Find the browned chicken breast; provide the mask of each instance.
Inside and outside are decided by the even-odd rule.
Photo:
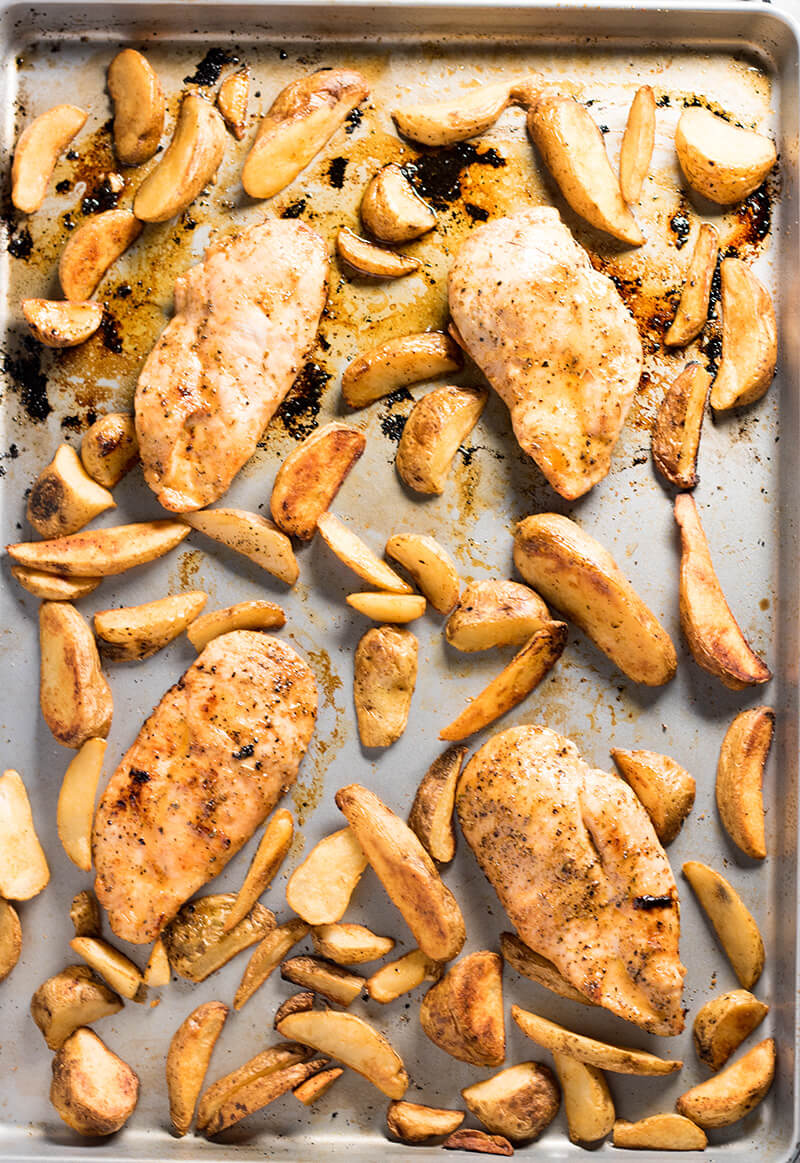
[[[554,208],[541,207],[490,222],[473,232],[459,250],[449,276],[449,303],[453,321],[468,352],[509,408],[514,433],[522,449],[533,458],[553,488],[567,499],[582,496],[607,474],[613,450],[642,374],[642,350],[637,328],[609,277],[594,270],[585,251],[576,242]]]
[[[178,512],[203,508],[224,494],[237,472],[252,455],[264,428],[287,394],[314,339],[327,293],[328,254],[324,241],[302,221],[269,220],[209,246],[203,261],[175,281],[175,314],[148,357],[140,375],[135,397],[136,428],[145,478],[165,509]]]
[[[293,782],[313,731],[317,707],[316,683],[307,663],[288,645],[260,632],[234,631],[214,639],[153,711],[112,777],[99,804],[94,821],[93,846],[97,897],[108,911],[112,930],[121,938],[137,943],[150,942],[196,890],[220,872],[251,836]]]
[[[629,786],[617,776],[589,768],[571,741],[542,726],[522,726],[496,735],[477,752],[460,777],[456,805],[462,830],[523,942],[553,963],[574,987],[596,1003],[656,1035],[679,1034],[684,1024],[681,996],[685,970],[679,959],[679,904],[676,884],[665,853],[646,812]]]

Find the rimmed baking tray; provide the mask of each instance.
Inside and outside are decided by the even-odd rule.
[[[521,115],[510,110],[482,141],[440,157],[417,159],[417,181],[439,210],[439,232],[416,245],[424,274],[393,287],[367,285],[334,269],[330,312],[303,381],[228,494],[229,503],[264,510],[277,464],[297,439],[319,421],[341,413],[337,377],[348,358],[372,341],[445,322],[444,281],[450,253],[477,220],[543,200],[554,202],[599,263],[616,275],[645,335],[649,373],[607,479],[573,507],[558,499],[516,447],[497,399],[462,451],[442,499],[424,501],[402,489],[391,464],[410,397],[402,396],[353,417],[368,434],[368,451],[334,506],[378,548],[395,529],[431,532],[455,553],[464,577],[510,576],[512,522],[531,511],[570,512],[606,543],[679,644],[679,675],[668,688],[649,692],[627,682],[576,630],[553,677],[499,726],[540,720],[571,736],[592,761],[607,767],[609,745],[650,747],[676,756],[698,779],[697,807],[669,852],[674,866],[697,857],[724,869],[753,910],[766,935],[767,965],[756,992],[773,1007],[762,1030],[779,1039],[779,1076],[767,1101],[743,1123],[713,1137],[705,1159],[788,1161],[798,1139],[797,1018],[798,488],[798,329],[794,314],[798,274],[798,39],[790,16],[757,3],[658,6],[437,3],[370,4],[54,3],[2,6],[2,150],[7,163],[19,125],[58,100],[86,104],[88,126],[55,173],[56,190],[30,225],[30,257],[24,221],[8,213],[3,261],[4,359],[2,524],[5,542],[24,536],[25,490],[63,437],[75,443],[93,413],[129,405],[137,368],[169,311],[172,279],[200,253],[209,236],[270,211],[305,217],[330,239],[340,225],[356,225],[360,190],[378,163],[425,154],[398,144],[387,111],[417,94],[457,93],[476,81],[536,71],[591,105],[615,159],[631,95],[640,83],[652,83],[660,99],[657,164],[641,213],[652,248],[644,271],[584,231],[548,184],[526,141]],[[752,213],[722,221],[730,243],[752,258],[777,299],[781,334],[779,375],[764,402],[704,430],[697,498],[727,595],[747,634],[776,671],[768,690],[734,696],[695,667],[680,639],[677,611],[677,547],[670,502],[649,463],[648,420],[672,369],[656,342],[669,289],[680,285],[682,215],[699,210],[680,198],[670,136],[681,105],[698,95],[766,126],[780,142],[781,184]],[[43,360],[24,340],[17,305],[24,294],[55,294],[54,263],[85,198],[111,165],[103,71],[114,52],[125,43],[145,47],[175,104],[209,48],[248,62],[253,75],[252,122],[284,83],[309,69],[347,63],[363,68],[373,85],[370,104],[291,187],[268,207],[250,205],[237,184],[243,148],[230,145],[218,184],[177,223],[151,229],[110,275],[104,289],[117,329],[76,354]],[[308,657],[320,681],[320,727],[290,800],[302,829],[285,871],[321,836],[341,823],[332,795],[344,781],[365,781],[399,811],[407,810],[421,774],[440,750],[437,732],[498,668],[497,658],[459,656],[446,648],[435,616],[418,623],[420,673],[409,729],[385,755],[359,748],[351,702],[353,648],[364,626],[342,601],[353,582],[318,542],[301,552],[301,582],[289,596],[258,569],[193,536],[177,553],[105,584],[80,607],[86,612],[189,587],[207,589],[211,606],[278,593],[290,616],[285,633]],[[55,834],[55,801],[68,754],[52,742],[37,711],[36,603],[13,588],[5,565],[2,616],[2,759],[25,775],[53,875],[46,893],[22,907],[23,959],[0,989],[0,1159],[29,1160],[81,1158],[88,1147],[64,1128],[47,1101],[50,1057],[28,1014],[29,995],[43,978],[69,962],[68,901],[89,881],[68,863]],[[199,987],[175,980],[155,1008],[131,1005],[97,1030],[141,1075],[140,1106],[123,1134],[92,1146],[93,1157],[110,1160],[182,1158],[378,1159],[439,1157],[440,1149],[390,1144],[384,1134],[384,1098],[361,1079],[347,1076],[310,1112],[289,1095],[216,1143],[169,1136],[164,1076],[165,1046],[180,1020],[201,1000],[232,998],[244,957]],[[743,859],[721,833],[712,796],[718,745],[735,710],[767,699],[778,710],[778,728],[766,780],[769,859],[761,869]],[[505,996],[585,1031],[686,1058],[685,1069],[671,1080],[610,1077],[619,1115],[629,1119],[670,1108],[677,1094],[702,1077],[688,1032],[673,1040],[652,1039],[610,1016],[562,1001],[506,970]],[[399,1047],[413,1080],[408,1099],[456,1106],[460,1088],[484,1074],[444,1056],[419,1031],[418,992],[388,1008],[355,1002]],[[188,643],[178,642],[148,663],[110,666],[116,711],[109,746],[109,773],[148,711],[193,658]],[[680,876],[689,1019],[712,991],[736,986],[732,972]],[[272,979],[225,1028],[208,1077],[217,1078],[272,1040],[272,1014],[287,988]],[[494,946],[507,923],[464,843],[445,875],[466,913],[469,949]],[[366,875],[347,915],[398,938],[400,952],[413,942],[371,874]],[[115,491],[119,507],[104,523],[155,515],[157,507],[136,472]],[[522,1158],[577,1159],[561,1114],[538,1143],[517,1151]],[[546,1058],[508,1020],[508,1062]],[[238,886],[252,845],[218,879],[221,888]],[[284,874],[265,899],[284,916]]]

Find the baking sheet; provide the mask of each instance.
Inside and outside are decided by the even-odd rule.
[[[626,256],[595,237],[565,208],[531,153],[520,111],[510,111],[477,143],[417,162],[417,181],[440,213],[437,234],[407,248],[424,261],[422,273],[395,284],[372,284],[332,268],[330,308],[303,381],[224,501],[266,513],[276,466],[313,425],[343,414],[337,380],[343,365],[367,344],[445,322],[445,274],[456,245],[481,218],[551,200],[603,268],[616,276],[644,334],[648,374],[606,480],[573,506],[558,498],[515,446],[504,409],[495,397],[457,460],[443,498],[425,500],[404,490],[392,467],[402,420],[425,385],[348,417],[368,435],[368,449],[333,507],[378,550],[392,531],[433,533],[455,556],[464,579],[511,575],[512,524],[530,512],[552,509],[571,514],[608,546],[679,646],[679,675],[666,689],[648,690],[626,681],[575,629],[553,675],[520,707],[475,740],[515,723],[543,722],[572,737],[589,760],[608,768],[608,747],[647,747],[673,755],[698,779],[697,805],[669,854],[677,873],[684,859],[704,858],[729,875],[763,928],[768,962],[756,992],[774,1007],[757,1038],[773,1032],[781,1045],[778,1080],[767,1101],[741,1125],[713,1135],[707,1159],[789,1159],[795,1138],[797,678],[797,332],[788,312],[797,282],[797,43],[783,17],[758,5],[661,10],[527,5],[118,5],[57,3],[5,9],[3,144],[6,160],[20,124],[57,101],[72,100],[91,110],[73,159],[60,160],[52,184],[66,183],[30,221],[31,258],[3,257],[6,303],[2,518],[5,541],[25,538],[24,492],[63,438],[75,444],[94,413],[129,407],[137,370],[169,311],[172,282],[214,236],[273,212],[300,215],[331,240],[340,226],[356,226],[359,195],[372,171],[388,160],[414,161],[418,152],[395,137],[388,111],[422,94],[453,94],[502,76],[534,72],[591,105],[615,161],[630,99],[638,84],[651,83],[659,99],[657,155],[639,214],[649,245]],[[705,96],[778,137],[783,185],[770,196],[771,230],[761,239],[767,207],[720,217],[699,209],[757,269],[777,298],[782,339],[779,375],[764,402],[704,428],[696,496],[725,592],[749,640],[777,673],[769,689],[733,695],[695,666],[681,641],[677,610],[677,542],[669,499],[650,463],[648,423],[675,365],[657,349],[662,320],[693,243],[678,249],[683,211],[670,141],[682,102]],[[280,86],[314,68],[349,64],[366,72],[373,89],[367,109],[292,186],[267,206],[250,204],[237,182],[246,144],[230,144],[218,183],[177,222],[149,228],[103,284],[118,332],[43,361],[24,341],[17,304],[22,296],[55,294],[56,257],[101,173],[112,168],[104,68],[121,43],[145,46],[176,111],[179,90],[211,46],[248,63],[252,72],[250,132]],[[276,597],[288,611],[285,635],[309,659],[320,684],[319,728],[288,801],[301,827],[289,860],[263,900],[285,920],[285,878],[319,838],[343,822],[332,801],[337,786],[355,779],[372,787],[398,812],[407,812],[420,777],[441,748],[437,732],[499,668],[498,656],[463,656],[447,647],[435,613],[412,626],[420,640],[420,671],[408,730],[385,754],[360,749],[352,706],[352,656],[366,623],[343,603],[355,581],[318,540],[299,551],[302,578],[291,593],[255,566],[194,534],[173,555],[104,584],[79,606],[83,613],[193,587],[209,592],[209,608],[255,597]],[[53,876],[46,893],[21,907],[23,959],[0,989],[0,1159],[78,1158],[87,1148],[64,1127],[47,1101],[50,1056],[27,1011],[31,991],[70,961],[68,901],[90,881],[69,863],[56,837],[55,804],[68,753],[53,742],[37,714],[36,601],[13,588],[6,562],[0,654],[6,694],[2,711],[2,761],[24,774]],[[92,1149],[102,1159],[261,1157],[288,1159],[409,1157],[411,1150],[384,1138],[384,1097],[349,1073],[309,1112],[289,1095],[214,1143],[169,1137],[163,1063],[170,1034],[195,1005],[215,997],[230,1001],[247,959],[244,955],[199,987],[176,979],[153,1008],[130,1004],[96,1031],[137,1070],[143,1083],[139,1105],[125,1132]],[[713,788],[718,745],[735,711],[768,700],[779,712],[766,783],[769,861],[758,869],[727,842],[716,817]],[[684,1071],[668,1080],[609,1077],[619,1116],[630,1119],[671,1108],[676,1095],[703,1076],[687,1033],[676,1039],[652,1038],[609,1015],[564,1002],[506,969],[505,997],[578,1029],[686,1059]],[[374,1020],[400,1050],[412,1079],[408,1100],[458,1106],[459,1089],[487,1073],[457,1062],[427,1042],[417,1023],[420,990],[388,1007],[357,1001],[351,1009]],[[147,663],[108,665],[116,705],[105,772],[110,773],[152,706],[195,656],[181,639]],[[680,875],[688,1023],[707,996],[737,983]],[[292,987],[273,979],[226,1025],[207,1078],[212,1082],[273,1040],[272,1015]],[[493,946],[508,924],[462,839],[455,862],[443,872],[464,910],[470,950]],[[414,943],[368,871],[346,916],[397,938],[400,954]],[[99,524],[157,516],[159,509],[136,470],[114,492],[119,507]],[[562,1111],[540,1141],[517,1154],[574,1159]],[[507,1062],[547,1058],[507,1019]],[[251,843],[207,891],[237,888],[254,848]],[[7,217],[12,252],[25,253],[24,221]],[[440,1155],[437,1147],[413,1149],[415,1159]],[[145,950],[123,946],[141,965]]]

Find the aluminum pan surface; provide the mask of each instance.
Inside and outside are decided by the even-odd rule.
[[[456,93],[472,78],[541,70],[589,100],[615,157],[631,94],[642,81],[674,96],[700,91],[769,127],[781,140],[783,191],[761,270],[783,315],[781,368],[768,397],[745,416],[705,425],[697,497],[726,593],[752,643],[769,658],[778,676],[766,695],[779,711],[779,728],[767,776],[769,859],[764,869],[751,868],[721,833],[712,798],[718,744],[734,710],[765,700],[765,692],[733,696],[694,666],[680,640],[677,615],[677,549],[669,502],[650,465],[647,421],[670,370],[656,355],[650,361],[653,378],[622,437],[610,477],[574,507],[559,501],[513,445],[502,406],[493,399],[440,500],[420,500],[405,492],[392,470],[395,434],[411,403],[379,404],[353,418],[369,435],[368,451],[334,505],[377,549],[392,530],[432,532],[455,553],[464,578],[509,575],[513,520],[549,508],[572,513],[608,545],[679,645],[679,676],[665,691],[644,691],[625,681],[576,630],[552,679],[497,727],[539,719],[566,733],[601,767],[610,746],[659,748],[686,764],[698,780],[698,805],[669,853],[675,868],[693,856],[724,866],[763,927],[769,958],[756,993],[774,1003],[768,1022],[781,1042],[779,1079],[768,1101],[740,1127],[716,1136],[705,1159],[789,1158],[796,1098],[792,1031],[796,1025],[796,916],[797,634],[797,334],[786,312],[797,277],[797,47],[786,25],[764,9],[659,11],[465,6],[457,39],[419,34],[421,11],[397,5],[376,15],[357,7],[258,7],[240,40],[246,7],[115,5],[116,26],[155,36],[148,53],[173,94],[210,44],[237,45],[254,71],[254,113],[290,78],[319,65],[353,63],[369,72],[375,106],[352,135],[335,143],[275,204],[280,210],[305,198],[303,214],[327,236],[356,220],[359,192],[375,165],[398,155],[387,108],[428,88]],[[358,778],[405,812],[424,769],[441,748],[436,733],[497,669],[498,659],[457,655],[445,647],[436,615],[419,623],[420,677],[407,733],[387,754],[364,753],[357,744],[351,703],[352,653],[364,625],[342,602],[354,581],[318,541],[300,552],[301,582],[289,597],[261,571],[194,536],[168,559],[104,583],[81,607],[85,613],[186,587],[207,589],[210,607],[257,596],[279,596],[290,616],[285,634],[309,658],[321,683],[318,733],[289,804],[302,822],[305,850],[341,821],[332,797],[340,784]],[[8,588],[4,595],[2,660],[8,698],[3,711],[3,763],[19,767],[31,789],[37,825],[51,863],[53,883],[38,899],[20,907],[25,939],[22,961],[0,990],[0,1158],[76,1158],[85,1154],[48,1105],[49,1056],[26,1010],[31,991],[69,960],[67,903],[89,881],[68,863],[55,834],[55,801],[68,754],[52,742],[37,713],[36,602]],[[227,1146],[168,1137],[163,1062],[169,1034],[197,1003],[215,997],[230,1000],[243,967],[243,956],[200,987],[174,981],[155,1010],[133,1006],[98,1025],[98,1032],[137,1069],[143,1081],[140,1106],[123,1135],[92,1149],[101,1158],[277,1157],[287,1159],[409,1157],[410,1151],[383,1138],[384,1099],[357,1077],[346,1078],[310,1113],[289,1096],[244,1124]],[[16,422],[20,397],[9,390],[4,408],[4,461],[4,540],[23,537],[24,491],[64,434],[62,419],[126,405],[140,360],[160,327],[174,276],[199,254],[211,231],[261,216],[242,199],[236,180],[243,148],[230,147],[218,186],[190,212],[194,223],[156,228],[141,246],[120,263],[106,285],[131,284],[130,298],[110,300],[122,332],[123,355],[86,352],[58,360],[47,389],[54,410],[45,423]],[[54,178],[74,183],[47,202],[54,224],[31,223],[39,260],[10,262],[9,351],[19,339],[18,299],[25,293],[47,294],[65,229],[55,221],[80,203],[82,174],[91,180],[103,166],[103,69],[123,34],[108,34],[110,7],[88,4],[37,9],[42,29],[66,31],[14,63],[31,34],[12,10],[4,61],[6,151],[15,137],[12,100],[21,95],[28,117],[62,99],[88,102],[92,111],[75,166],[62,160]],[[442,279],[448,261],[429,239],[415,245],[429,276],[389,287],[333,278],[333,316],[322,328],[330,347],[313,357],[331,376],[318,419],[341,414],[336,377],[347,359],[371,342],[443,321]],[[506,970],[506,997],[592,1033],[685,1057],[687,1066],[677,1079],[610,1079],[618,1111],[626,1119],[669,1108],[678,1092],[702,1077],[686,1034],[674,1040],[648,1038],[605,1013],[580,1012]],[[526,143],[520,113],[508,112],[484,141],[506,156],[506,167],[471,165],[463,173],[461,199],[442,208],[439,236],[451,250],[472,222],[464,202],[498,213],[537,201],[548,193]],[[477,1072],[428,1045],[416,1022],[419,993],[389,1008],[357,1003],[398,1045],[414,1081],[408,1099],[452,1106]],[[146,663],[110,667],[115,704],[107,773],[151,707],[191,660],[189,644],[180,641]],[[735,987],[735,979],[680,877],[689,1019],[711,991]],[[208,1078],[217,1078],[270,1041],[273,1008],[290,990],[271,980],[223,1032]],[[466,912],[469,950],[493,945],[507,923],[463,842],[446,876]],[[225,500],[252,509],[266,506],[275,469],[315,410],[313,405],[276,424]],[[665,246],[666,222],[679,207],[669,147],[677,107],[660,110],[654,203],[643,211],[666,277],[689,252]],[[368,873],[347,915],[411,945],[409,933]],[[101,524],[156,514],[157,507],[135,472],[115,492],[120,510]],[[562,1112],[541,1141],[517,1154],[573,1159]],[[535,38],[539,29],[585,36],[625,33],[625,51],[604,43],[550,47]],[[508,1062],[546,1058],[508,1021]],[[253,848],[251,843],[212,888],[236,888]],[[342,190],[330,188],[328,162],[339,154],[349,158]],[[454,9],[425,6],[425,26],[437,31]],[[656,285],[638,298],[644,321],[659,307]],[[358,44],[372,19],[383,30],[380,48]],[[264,901],[284,916],[282,874]],[[703,52],[683,53],[686,28],[706,42]],[[311,16],[327,37],[298,38]],[[440,1156],[438,1148],[414,1148],[414,1157]],[[773,60],[769,82],[756,63]],[[298,842],[285,871],[303,857]],[[591,236],[564,214],[588,246]]]

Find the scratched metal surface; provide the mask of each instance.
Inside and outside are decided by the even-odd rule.
[[[619,1116],[631,1119],[671,1107],[677,1094],[704,1076],[691,1047],[691,1019],[710,994],[737,984],[679,872],[683,860],[698,857],[724,869],[757,917],[765,936],[768,963],[756,991],[773,1009],[756,1038],[774,1032],[780,1047],[779,1078],[768,1100],[742,1124],[713,1135],[706,1159],[791,1158],[795,1136],[797,681],[797,331],[789,312],[797,287],[797,44],[782,16],[759,6],[626,10],[599,6],[397,6],[85,5],[6,8],[2,62],[4,159],[21,124],[57,101],[77,101],[90,111],[72,158],[59,161],[45,208],[28,222],[8,217],[10,251],[24,252],[26,224],[33,244],[29,259],[2,255],[6,318],[2,447],[4,541],[26,538],[25,491],[63,438],[76,445],[92,413],[129,407],[137,371],[169,312],[173,278],[199,256],[209,238],[272,213],[300,214],[331,242],[339,226],[356,226],[360,190],[378,165],[418,154],[394,135],[388,110],[419,95],[444,96],[501,76],[534,72],[590,104],[615,162],[630,99],[639,84],[652,83],[658,96],[657,155],[637,213],[649,241],[641,251],[623,254],[591,234],[564,206],[531,153],[520,111],[508,111],[485,137],[461,151],[418,161],[417,179],[440,213],[438,231],[408,248],[424,261],[419,276],[375,285],[332,267],[330,304],[310,370],[224,502],[266,512],[275,468],[311,426],[344,413],[338,386],[341,369],[360,349],[384,338],[445,323],[445,277],[453,250],[478,220],[544,201],[554,202],[600,266],[616,276],[646,340],[647,375],[606,480],[574,506],[557,497],[517,449],[503,408],[495,398],[457,459],[442,498],[422,499],[403,488],[392,466],[403,418],[426,385],[349,417],[368,437],[367,450],[333,507],[378,550],[394,530],[431,532],[454,554],[464,580],[511,575],[512,525],[530,511],[567,511],[604,542],[667,627],[680,651],[678,677],[663,690],[640,689],[620,675],[575,628],[560,664],[533,695],[491,730],[540,721],[572,737],[591,761],[607,768],[609,746],[661,749],[688,767],[698,780],[698,804],[669,853],[680,882],[688,1028],[678,1039],[653,1039],[610,1016],[560,1000],[507,969],[504,997],[587,1032],[686,1058],[683,1072],[666,1080],[609,1077]],[[422,773],[441,749],[437,732],[502,665],[498,655],[462,656],[447,647],[435,613],[414,624],[421,664],[408,730],[386,753],[359,747],[352,704],[352,652],[366,624],[343,600],[358,584],[318,540],[299,550],[301,580],[291,593],[255,566],[194,534],[168,558],[109,580],[79,605],[84,614],[193,587],[206,590],[210,608],[261,595],[279,599],[288,612],[285,636],[308,658],[320,683],[318,730],[289,801],[300,825],[295,846],[264,902],[285,920],[285,877],[319,838],[342,823],[332,796],[345,781],[363,781],[405,814]],[[680,639],[677,606],[677,546],[669,493],[655,475],[649,455],[649,421],[676,364],[658,343],[701,219],[717,221],[725,244],[754,261],[778,300],[782,342],[778,378],[764,401],[738,415],[704,425],[696,496],[725,592],[750,641],[777,673],[769,689],[734,695],[696,667]],[[122,42],[145,46],[169,96],[170,129],[181,90],[209,47],[224,48],[252,69],[250,124],[245,142],[229,144],[218,183],[177,222],[150,228],[109,274],[102,289],[119,332],[75,350],[44,359],[24,341],[17,304],[22,296],[56,294],[56,257],[101,173],[112,168],[104,69]],[[25,937],[21,962],[0,990],[0,1159],[79,1158],[87,1147],[64,1127],[47,1101],[50,1056],[28,1013],[29,995],[44,978],[70,962],[68,902],[90,880],[67,861],[56,836],[55,803],[69,754],[52,740],[37,709],[36,601],[16,588],[3,566],[1,758],[24,775],[53,875],[46,892],[19,908]],[[215,1143],[169,1136],[163,1062],[170,1035],[190,1010],[208,998],[231,999],[247,958],[243,955],[199,987],[180,980],[97,1025],[97,1032],[137,1070],[143,1084],[138,1108],[124,1132],[92,1150],[101,1159],[269,1157],[288,1159],[410,1157],[409,1148],[384,1138],[384,1097],[350,1073],[309,1112],[289,1094]],[[373,90],[362,120],[336,136],[311,167],[269,205],[250,203],[237,178],[259,114],[289,79],[327,65],[353,65],[368,74]],[[767,208],[722,216],[681,196],[671,137],[682,103],[697,96],[777,135],[782,156],[782,183],[770,190],[771,231],[761,240]],[[725,728],[737,709],[764,701],[778,709],[778,728],[766,780],[769,859],[760,869],[740,855],[723,835],[712,798],[716,758]],[[422,1035],[416,1016],[421,990],[389,1006],[355,1002],[398,1046],[413,1080],[407,1099],[458,1106],[460,1088],[486,1073],[448,1058]],[[107,665],[116,707],[108,747],[107,776],[154,704],[194,658],[185,637],[145,663]],[[276,976],[225,1026],[207,1077],[212,1082],[273,1040],[273,1010],[293,990]],[[495,946],[507,922],[462,839],[454,863],[443,871],[466,915],[469,950]],[[400,953],[414,941],[368,871],[346,916],[397,938]],[[114,492],[119,508],[100,524],[157,516],[158,507],[136,470]],[[555,1160],[575,1158],[562,1111],[540,1141],[517,1152]],[[509,1017],[507,1062],[549,1058],[524,1038]],[[209,889],[236,889],[254,848],[251,842]],[[692,239],[679,250],[681,215],[691,211]],[[131,171],[120,204],[128,204],[141,175]],[[144,949],[125,948],[142,965]]]

